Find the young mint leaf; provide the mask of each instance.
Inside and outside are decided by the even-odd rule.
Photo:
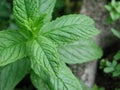
[[[83,15],[68,15],[66,16],[65,16],[58,18],[55,20],[51,22],[44,25],[41,29],[40,34],[41,34],[46,37],[50,38],[52,40],[57,43],[70,42],[78,40],[82,38],[89,38],[93,37],[93,36],[98,34],[99,32],[94,26],[94,21],[88,17]]]
[[[52,17],[52,13],[56,2],[56,0],[40,0],[41,2],[40,10],[40,14],[45,14],[44,22],[49,22],[50,21]]]
[[[5,31],[1,31],[0,34],[0,66],[3,66],[13,62],[26,56],[26,43],[27,39],[21,31],[9,30],[10,31],[6,30]]]
[[[28,43],[28,47],[30,47],[29,51],[28,49],[30,60],[31,58],[31,67],[34,71],[36,75],[37,74],[43,82],[43,83],[47,84],[48,88],[51,90],[82,90],[82,89],[79,82],[75,77],[70,70],[63,62],[64,61],[60,61],[57,53],[56,46],[48,39],[44,37],[40,36],[39,38]]]
[[[30,68],[30,64],[27,58],[26,58],[19,60],[13,63],[6,65],[8,66],[0,67],[0,90],[13,90],[15,87],[19,82],[20,81],[24,78],[25,75],[29,72]]]
[[[70,64],[83,63],[98,59],[99,58],[102,56],[102,51],[95,42],[91,39],[82,39],[73,43],[68,44],[60,46],[59,48],[58,46],[58,50],[61,60],[62,60],[66,63]]]
[[[42,25],[43,22],[48,21],[51,19],[51,16],[55,2],[57,0],[14,0],[14,15],[16,20],[20,27],[27,29],[26,28],[31,31],[35,30],[39,30]]]

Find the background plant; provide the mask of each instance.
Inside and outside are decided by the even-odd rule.
[[[111,23],[113,21],[115,21],[119,19],[120,17],[120,1],[113,0],[107,5],[105,5],[105,7],[109,12],[110,16],[107,21]]]
[[[119,62],[120,58],[120,51],[119,51],[113,56],[113,60],[111,61],[107,59],[103,59],[100,64],[100,68],[103,68],[105,73],[111,73],[113,77],[118,77],[120,74],[120,68],[119,70],[120,66]],[[112,23],[114,21],[118,20],[120,17],[120,1],[113,0],[107,5],[105,5],[105,8],[109,11],[110,17],[107,19],[111,21],[108,22]],[[119,31],[112,28],[111,30],[114,35],[119,38],[120,38],[120,32]]]
[[[84,88],[79,80],[72,74],[71,70],[67,67],[65,63],[70,64],[81,63],[86,62],[97,59],[101,57],[102,53],[101,49],[98,47],[92,39],[92,37],[98,34],[99,32],[94,26],[94,21],[90,18],[86,16],[82,15],[69,15],[58,18],[56,20],[52,21],[51,21],[53,9],[56,1],[57,0],[14,0],[14,17],[16,20],[17,24],[20,28],[17,30],[4,30],[0,32],[0,89],[3,90],[13,90],[18,83],[22,80],[25,75],[29,73],[31,76],[31,80],[34,86],[39,90],[84,90]]]
[[[103,68],[105,73],[111,73],[113,77],[117,77],[120,76],[120,62],[119,64],[120,56],[120,51],[119,51],[113,56],[113,60],[111,61],[107,59],[100,60],[102,61],[101,62],[100,68]],[[120,39],[120,32],[114,29],[111,29],[112,33],[117,37]]]
[[[93,88],[93,90],[105,90],[105,88],[103,87],[99,87],[96,85],[94,85]]]

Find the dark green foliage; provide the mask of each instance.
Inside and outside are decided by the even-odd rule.
[[[113,0],[107,5],[105,5],[105,7],[109,12],[110,16],[107,21],[111,23],[111,22],[119,19],[120,17],[120,1]]]

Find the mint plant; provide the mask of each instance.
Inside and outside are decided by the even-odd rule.
[[[86,62],[100,58],[102,55],[102,51],[95,43],[92,39],[92,37],[98,34],[100,32],[95,28],[94,23],[94,21],[90,18],[86,16],[82,15],[69,15],[58,18],[56,20],[52,21],[51,21],[53,9],[55,4],[56,0],[13,0],[13,2],[14,16],[19,27],[19,30],[4,30],[0,32],[0,90],[13,90],[18,83],[22,80],[25,75],[29,73],[31,76],[31,80],[33,84],[36,88],[38,90],[84,90],[84,89],[77,78],[73,75],[71,71],[66,65],[66,63],[69,64],[73,64]]]
[[[108,18],[108,22],[110,22],[110,23],[114,21],[119,19],[120,17],[120,1],[113,0],[107,5],[105,5],[105,8],[109,11],[110,17]]]
[[[104,59],[101,61],[101,69],[102,67],[105,73],[109,73],[112,74],[113,77],[118,77],[120,74],[120,66],[119,62],[120,58],[120,51],[118,51],[113,58],[112,62],[109,61]]]

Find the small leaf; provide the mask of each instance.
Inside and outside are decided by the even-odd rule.
[[[112,74],[113,77],[118,77],[120,75],[120,71],[114,71]]]
[[[114,21],[120,18],[119,12],[118,14],[116,11],[111,11],[113,12],[110,12],[111,19]]]
[[[4,30],[6,31],[1,31],[0,34],[0,66],[3,66],[13,62],[24,57],[26,57],[26,43],[27,39],[24,34],[20,31],[18,30],[19,31],[11,30],[7,31],[9,30]]]
[[[99,68],[102,69],[105,67],[106,67],[106,59],[102,59],[100,62],[100,64]]]
[[[117,64],[118,65],[114,68],[118,71],[120,71],[120,64]]]
[[[110,61],[106,61],[106,65],[108,66],[112,66],[112,63]]]
[[[117,61],[114,61],[113,59],[112,65],[114,68],[117,64]]]
[[[115,54],[114,59],[115,60],[120,60],[120,51],[119,51]]]
[[[69,15],[65,16],[58,18],[55,20],[51,22],[44,25],[41,29],[40,35],[42,34],[44,36],[49,38],[53,41],[58,44],[71,42],[79,40],[82,38],[89,38],[93,37],[93,36],[98,34],[99,32],[94,26],[94,21],[90,18],[86,16],[82,15]]]
[[[104,69],[105,74],[106,73],[109,73],[115,70],[114,69],[113,67],[107,67],[105,68]]]
[[[0,67],[0,90],[13,90],[18,83],[23,79],[25,75],[29,72],[30,68],[30,64],[27,58],[26,58],[19,60],[11,64],[6,65],[8,66]]]
[[[83,63],[98,59],[99,58],[102,56],[102,51],[95,43],[92,39],[84,39],[80,40],[70,44],[63,45],[59,47],[58,46],[58,50],[61,60],[62,60],[66,63],[70,64]]]
[[[120,32],[114,29],[111,29],[112,33],[117,37],[120,38]]]
[[[112,7],[109,5],[105,5],[105,7],[108,11],[112,11]]]
[[[114,7],[116,4],[116,0],[112,0],[111,2],[111,6]]]
[[[116,3],[116,5],[115,9],[120,15],[120,1]]]

